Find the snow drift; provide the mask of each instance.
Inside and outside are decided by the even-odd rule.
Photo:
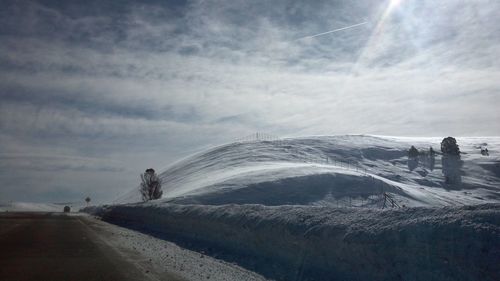
[[[409,138],[354,135],[355,136],[329,136],[285,139],[272,141],[260,141],[238,142],[220,146],[191,156],[172,165],[159,175],[163,179],[164,202],[188,204],[206,204],[213,205],[237,203],[244,204],[284,205],[289,204],[332,206],[380,206],[380,196],[384,191],[393,195],[401,205],[412,206],[435,206],[479,204],[491,202],[500,202],[500,138],[457,138],[462,153],[461,162],[457,164],[455,174],[460,179],[460,183],[446,184],[443,172],[451,169],[443,169],[442,159],[439,154],[435,157],[422,157],[416,162],[408,161],[408,149],[413,145],[422,151],[428,151],[431,146],[438,152],[442,138]],[[115,203],[131,203],[140,201],[139,189],[135,189],[118,199]],[[488,147],[491,156],[481,156],[481,147]]]
[[[141,201],[137,188],[117,200],[118,205],[88,208],[84,211],[101,216],[103,220],[134,229],[176,242],[182,246],[230,261],[274,279],[283,280],[500,280],[500,138],[458,138],[462,159],[443,159],[439,153],[434,157],[424,153],[414,160],[408,160],[408,149],[413,145],[421,151],[439,150],[442,138],[407,138],[360,136],[320,137],[294,138],[271,141],[250,141],[227,144],[193,155],[173,164],[159,175],[163,179],[164,198],[147,203],[126,204]],[[405,208],[391,210],[380,210],[381,201],[387,194]],[[481,148],[489,149],[489,156],[481,155]],[[454,181],[449,183],[445,178],[448,174]],[[365,208],[336,208],[345,206]]]
[[[419,207],[390,210],[359,208],[338,208],[307,206],[281,206],[243,205],[204,206],[149,203],[90,208],[85,211],[101,216],[103,220],[152,234],[178,243],[183,246],[234,262],[271,278],[281,280],[500,280],[500,204],[495,204],[456,207],[430,208]]]

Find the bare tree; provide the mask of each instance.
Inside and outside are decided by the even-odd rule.
[[[156,173],[154,169],[151,168],[146,170],[144,174],[141,174],[141,179],[142,181],[140,187],[140,191],[144,202],[161,198],[163,193],[161,187],[161,183],[162,184],[161,180]]]

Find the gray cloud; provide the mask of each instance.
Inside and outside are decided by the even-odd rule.
[[[65,193],[61,197],[71,200],[83,193],[93,193],[105,200],[137,184],[137,175],[147,167],[163,167],[178,158],[208,145],[230,141],[255,131],[264,131],[277,135],[366,133],[389,135],[499,135],[500,129],[495,122],[500,117],[497,109],[500,97],[499,76],[500,28],[496,22],[500,4],[493,1],[404,1],[385,16],[389,1],[302,1],[280,0],[275,1],[147,1],[115,4],[89,0],[85,5],[70,1],[3,1],[0,15],[0,155],[12,155],[2,160],[2,171],[23,169],[23,187],[34,199],[47,198],[58,192]],[[0,176],[0,195],[12,194],[16,177],[3,172]],[[302,40],[295,39],[366,21],[369,23],[358,28]],[[55,171],[59,176],[58,180],[49,180]]]
[[[102,159],[94,158],[88,158],[64,156],[52,155],[13,154],[0,154],[0,170],[23,171],[42,171],[59,172],[67,170],[78,171],[84,171],[95,172],[99,171],[108,172],[120,172],[125,169],[118,163],[113,163],[113,161],[106,161]]]

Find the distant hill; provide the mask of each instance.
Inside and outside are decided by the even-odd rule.
[[[418,138],[347,135],[343,136],[322,136],[293,138],[271,141],[258,141],[238,142],[219,146],[188,157],[172,165],[160,174],[163,181],[164,197],[161,201],[165,202],[214,205],[227,204],[301,205],[380,207],[384,200],[384,192],[402,206],[428,206],[465,205],[500,202],[500,137],[476,137],[456,138],[462,152],[460,164],[447,169],[456,169],[459,182],[446,183],[440,152],[441,138]],[[437,154],[433,159],[428,155],[422,155],[415,161],[408,161],[408,150],[413,145],[421,152],[428,152],[431,145]],[[115,200],[119,203],[128,203],[141,201],[137,188]],[[481,147],[488,147],[489,156],[481,155]]]

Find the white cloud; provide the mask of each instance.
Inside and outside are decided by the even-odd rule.
[[[495,16],[500,4],[490,1],[448,1],[444,3],[405,0],[382,22],[378,22],[387,3],[372,1],[325,2],[281,1],[272,2],[194,1],[183,7],[132,5],[125,11],[102,11],[99,15],[71,16],[62,8],[25,3],[18,9],[6,8],[12,15],[3,17],[2,44],[0,48],[0,139],[3,143],[0,153],[31,153],[40,149],[67,157],[96,157],[120,162],[125,169],[140,172],[144,166],[164,166],[178,157],[205,145],[228,141],[255,131],[264,131],[277,135],[367,133],[390,135],[500,135],[498,107],[500,96],[498,55],[500,51],[500,32]],[[370,23],[358,28],[306,40],[294,39],[365,21]],[[128,172],[117,176],[127,179],[133,187],[136,177]]]

